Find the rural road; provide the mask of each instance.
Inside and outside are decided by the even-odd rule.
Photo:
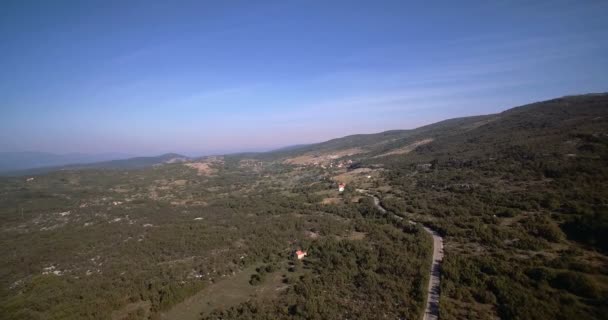
[[[433,237],[433,248],[432,263],[429,280],[427,295],[427,303],[423,319],[426,320],[434,320],[439,318],[439,307],[440,285],[440,268],[443,258],[443,238],[435,231],[427,227],[422,227]]]
[[[435,231],[423,225],[423,229],[432,236],[433,242],[433,247],[432,262],[429,279],[427,295],[427,302],[424,315],[422,320],[435,320],[439,318],[439,308],[440,286],[440,268],[443,258],[443,238]],[[368,193],[367,190],[357,189],[357,191],[373,198],[374,204],[378,210],[384,213],[389,213],[380,203],[380,198]],[[404,218],[393,213],[392,216],[399,220],[403,220]],[[408,220],[409,224],[417,224],[414,221]]]

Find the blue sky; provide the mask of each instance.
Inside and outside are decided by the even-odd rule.
[[[317,142],[349,134],[411,128],[448,118],[498,112],[517,105],[570,94],[608,91],[608,1],[444,1],[423,2],[393,1],[3,1],[0,5],[0,151],[34,150],[56,152],[155,154],[175,151],[192,155],[266,149],[295,144]]]

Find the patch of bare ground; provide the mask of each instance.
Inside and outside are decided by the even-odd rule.
[[[381,186],[376,189],[381,192],[386,193],[390,192],[392,189],[393,188],[389,185],[383,185],[385,186]]]
[[[181,179],[177,179],[179,180],[172,181],[170,184],[170,185],[175,186],[185,186],[187,184],[187,180]]]
[[[209,163],[197,162],[193,163],[186,163],[185,166],[192,168],[196,170],[197,170],[197,174],[202,176],[204,175],[208,175],[214,172],[215,171],[211,168]]]
[[[333,176],[331,179],[337,182],[340,182],[348,184],[358,182],[363,182],[367,180],[367,179],[376,178],[379,176],[379,171],[381,170],[376,170],[368,168],[360,168],[350,171],[346,171],[342,172],[337,175]],[[369,176],[371,178],[366,178]]]
[[[111,319],[113,320],[134,319],[132,318],[143,319],[148,319],[149,315],[150,307],[151,305],[149,301],[140,301],[136,302],[130,303],[125,306],[119,310],[113,311],[111,314]]]
[[[176,158],[172,158],[164,162],[168,164],[179,163],[187,161],[187,158],[179,157],[174,157]]]
[[[362,232],[354,231],[354,230],[348,235],[347,239],[350,240],[364,240],[367,235],[366,233]]]
[[[282,163],[297,165],[304,165],[327,164],[333,160],[348,156],[366,152],[364,149],[358,148],[350,148],[331,152],[317,153],[309,153],[291,158],[285,159]]]
[[[338,204],[342,201],[341,198],[333,197],[327,197],[329,198],[324,198],[321,202],[321,204],[326,204],[330,205],[334,204]]]
[[[357,203],[364,197],[360,196],[353,196],[351,199],[351,203]]]
[[[110,189],[112,191],[118,193],[127,193],[131,191],[126,185],[124,186],[121,185]]]
[[[318,239],[320,236],[321,235],[317,232],[310,230],[305,232],[306,237],[310,238],[311,239]]]
[[[403,147],[398,148],[379,155],[372,157],[375,158],[382,157],[391,155],[406,154],[412,151],[419,146],[421,146],[429,143],[433,141],[435,139],[431,138],[426,138],[428,139],[424,139],[416,141]]]

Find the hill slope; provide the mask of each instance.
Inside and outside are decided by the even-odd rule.
[[[0,172],[7,172],[35,168],[67,165],[77,163],[88,163],[106,161],[118,159],[123,159],[131,157],[130,155],[114,153],[100,154],[82,154],[78,153],[64,154],[58,154],[42,152],[0,152]]]
[[[100,162],[70,164],[58,166],[52,166],[35,168],[5,172],[2,174],[16,176],[23,175],[42,174],[55,171],[68,170],[97,169],[138,169],[168,163],[180,162],[187,161],[188,157],[179,154],[171,153],[158,156],[142,157],[136,157],[125,159],[104,161]]]

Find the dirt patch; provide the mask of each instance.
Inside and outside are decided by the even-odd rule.
[[[416,141],[410,144],[403,147],[398,148],[376,156],[372,158],[375,158],[382,157],[391,155],[406,154],[412,151],[419,146],[427,144],[433,141],[435,139],[431,138],[426,138],[428,139],[424,139]]]
[[[332,180],[343,183],[350,184],[364,180],[368,179],[367,176],[373,177],[377,176],[376,175],[373,169],[367,168],[361,168],[350,171],[344,172],[332,177]]]
[[[192,168],[196,170],[197,170],[199,176],[209,175],[215,173],[216,169],[211,168],[210,163],[202,162],[196,162],[192,163],[186,163],[185,166]]]
[[[341,202],[341,198],[333,197],[327,197],[329,198],[324,198],[321,202],[321,204],[331,204],[329,205],[335,204],[339,204]]]
[[[313,239],[318,239],[320,236],[321,235],[317,232],[311,231],[306,231],[305,233],[308,238]]]
[[[179,179],[180,180],[176,180],[170,183],[171,185],[176,186],[185,186],[187,182],[187,180]]]
[[[390,192],[392,189],[392,187],[388,185],[384,185],[386,186],[381,186],[376,189],[381,192],[386,193]]]
[[[367,234],[363,232],[354,231],[353,230],[347,238],[349,240],[364,240],[367,235]]]
[[[300,165],[326,165],[330,163],[334,160],[344,157],[366,152],[366,151],[360,148],[351,148],[349,149],[345,149],[332,152],[314,153],[309,153],[295,157],[286,159],[287,160],[282,161],[287,164]]]

